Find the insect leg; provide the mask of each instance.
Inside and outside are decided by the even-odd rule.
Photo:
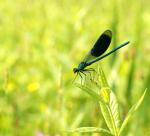
[[[96,70],[92,68],[86,69],[89,71],[93,71],[93,75],[92,73],[93,76],[91,76],[91,80],[94,80],[94,75],[96,72]]]
[[[84,70],[92,71],[96,72],[95,69],[91,68],[86,69]]]
[[[81,78],[81,86],[82,84],[82,80],[83,78],[80,72],[79,71],[79,75]]]
[[[94,75],[96,73],[96,70],[92,68],[84,69],[84,71],[90,73],[91,80],[94,80]],[[92,75],[91,72],[92,72]],[[92,71],[93,71],[93,72]]]
[[[85,81],[86,79],[86,75],[82,70],[81,72],[85,77]]]
[[[73,84],[78,75],[78,72],[72,82]]]
[[[85,69],[82,71],[89,73],[90,77],[91,78],[92,78],[91,71],[87,69]]]

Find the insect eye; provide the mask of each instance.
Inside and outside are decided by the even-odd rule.
[[[73,71],[75,74],[77,72],[77,68],[74,68]]]

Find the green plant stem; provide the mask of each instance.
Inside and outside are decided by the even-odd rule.
[[[115,135],[116,136],[118,136],[118,133],[117,128],[115,124],[115,119],[114,121],[113,115],[111,111],[111,109],[109,105],[107,105],[107,108],[110,114],[111,120],[112,120],[113,128]]]

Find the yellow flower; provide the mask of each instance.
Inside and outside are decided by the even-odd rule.
[[[29,92],[33,92],[38,90],[40,86],[38,82],[33,82],[29,84],[28,83],[27,89]]]

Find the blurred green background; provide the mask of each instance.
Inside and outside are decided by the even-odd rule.
[[[90,1],[86,0],[79,1],[75,0],[13,0],[0,0],[0,136],[67,136],[78,136],[81,134],[68,134],[61,131],[64,130],[78,127],[91,126],[107,128],[99,108],[99,104],[90,97],[75,86],[72,82],[74,75],[72,69],[77,66],[87,53],[102,32],[107,29],[111,29],[113,33],[113,38],[109,50],[129,39],[131,43],[116,53],[102,60],[101,65],[105,73],[110,86],[116,95],[120,106],[120,112],[123,120],[129,109],[139,98],[146,88],[148,88],[145,98],[139,110],[133,117],[126,131],[126,136],[146,136],[150,135],[150,110],[149,105],[150,93],[149,94],[150,83],[150,0],[94,0]],[[87,135],[100,136],[97,134],[85,134]],[[91,66],[93,67],[97,66],[99,62]],[[78,78],[77,81],[81,82]]]

